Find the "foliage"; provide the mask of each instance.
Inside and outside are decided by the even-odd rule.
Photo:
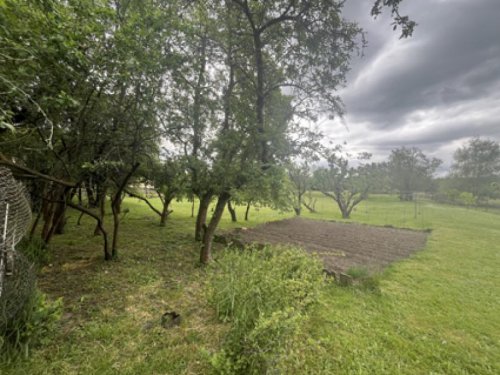
[[[216,354],[213,360],[214,367],[222,373],[256,373],[274,372],[283,357],[289,354],[288,341],[300,334],[307,316],[307,312],[317,301],[324,279],[320,262],[300,250],[294,249],[266,247],[262,249],[248,248],[243,251],[227,251],[217,262],[213,269],[210,282],[211,286],[211,303],[216,309],[220,319],[231,323],[222,351]]]
[[[411,148],[401,147],[401,148],[392,150],[389,157],[388,168],[392,183],[392,187],[398,191],[401,200],[408,201],[413,199],[413,193],[419,191],[428,191],[432,189],[432,177],[436,170],[443,161],[435,158],[429,158],[419,149],[415,147]]]
[[[384,7],[390,8],[393,19],[392,27],[395,31],[399,26],[401,29],[401,33],[400,38],[406,38],[411,36],[417,24],[415,21],[411,20],[409,16],[405,15],[401,15],[399,11],[399,7],[403,0],[375,0],[371,12],[372,16],[376,17],[381,14]]]
[[[7,362],[16,359],[20,354],[26,358],[29,356],[32,350],[39,346],[49,344],[54,335],[54,333],[62,314],[62,299],[58,299],[54,301],[49,300],[47,295],[37,290],[35,290],[23,309],[5,326],[0,327],[0,352],[2,353],[0,359]]]

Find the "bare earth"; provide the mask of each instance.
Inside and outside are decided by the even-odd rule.
[[[294,218],[280,221],[270,222],[252,229],[237,229],[231,234],[243,243],[274,244],[292,244],[319,255],[323,259],[326,270],[334,272],[344,272],[353,267],[363,267],[373,271],[378,271],[395,261],[403,259],[425,246],[428,233],[421,231],[364,225],[359,224],[322,221],[299,218]]]

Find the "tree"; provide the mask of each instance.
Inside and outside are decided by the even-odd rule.
[[[180,199],[186,191],[187,177],[186,169],[182,160],[177,156],[171,156],[164,160],[155,160],[140,173],[144,176],[140,180],[147,185],[151,184],[162,204],[162,209],[158,210],[151,204],[147,198],[140,194],[129,189],[125,192],[131,196],[144,201],[160,218],[160,226],[165,226],[168,216],[174,211],[170,210],[170,203],[175,199]]]
[[[415,147],[410,148],[402,147],[401,148],[392,150],[389,157],[388,166],[389,173],[391,180],[392,187],[398,191],[400,199],[404,201],[411,201],[413,198],[413,192],[420,191],[429,190],[431,187],[433,175],[438,167],[443,162],[436,158],[429,158],[419,149]]]
[[[7,136],[6,159],[39,173],[27,175],[40,181],[41,189],[34,189],[32,193],[42,200],[42,215],[44,222],[43,237],[46,243],[64,222],[64,213],[67,207],[73,207],[71,200],[84,185],[93,197],[96,190],[103,200],[106,196],[102,185],[109,186],[114,217],[112,256],[117,254],[119,214],[124,189],[140,164],[151,155],[158,152],[159,135],[157,126],[158,114],[165,102],[160,95],[164,85],[163,78],[177,63],[169,44],[174,20],[174,2],[138,1],[116,1],[112,3],[88,1],[74,2],[9,0],[0,4],[2,21],[0,44],[0,59],[5,59],[7,64],[0,64],[0,92],[10,93],[1,102],[2,122],[13,124],[15,132]],[[53,182],[63,180],[72,182],[66,185]],[[39,179],[50,174],[52,180]],[[17,65],[24,60],[22,70]],[[98,225],[102,228],[102,221],[99,217]],[[102,216],[93,212],[94,218]]]
[[[500,175],[500,145],[497,141],[478,138],[469,139],[468,144],[456,150],[454,154],[454,163],[452,166],[452,176],[458,179],[457,183],[458,187],[471,193],[476,197],[484,197],[491,193],[491,185]]]
[[[238,155],[239,169],[224,175],[225,186],[219,194],[214,214],[207,228],[201,259],[205,263],[209,258],[210,232],[216,228],[220,215],[217,208],[226,206],[222,199],[228,200],[232,190],[244,189],[252,178],[265,179],[269,171],[276,169],[287,157],[290,142],[289,135],[292,129],[290,125],[294,116],[313,118],[319,113],[337,114],[342,112],[342,106],[335,90],[343,84],[351,55],[355,48],[360,31],[357,25],[344,21],[340,15],[342,4],[324,0],[260,2],[233,0],[227,2],[224,17],[233,21],[226,22],[225,39],[222,48],[225,52],[228,77],[228,85],[224,91],[224,108],[225,118],[231,120],[234,131],[223,125],[220,135],[223,140],[219,145],[224,145],[220,155]],[[228,158],[220,158],[228,172],[234,167],[223,162]],[[242,164],[245,169],[248,173],[241,173]],[[238,97],[237,106],[233,101]],[[236,80],[232,81],[232,71]]]
[[[348,156],[340,156],[335,153],[331,153],[327,156],[328,168],[319,168],[314,173],[314,187],[328,197],[334,200],[338,206],[344,219],[350,218],[351,213],[355,206],[356,206],[368,197],[370,186],[370,178],[369,174],[370,168],[362,164],[356,167],[349,166]],[[372,155],[366,154],[361,154],[359,158],[361,162],[368,159]]]
[[[287,169],[288,169],[288,175],[292,184],[294,189],[293,194],[294,195],[293,202],[293,207],[296,215],[299,216],[301,215],[302,206],[304,203],[303,198],[304,194],[311,189],[312,181],[312,173],[308,163],[304,162],[300,164],[290,164]]]
[[[229,0],[217,2],[193,2],[184,9],[189,20],[194,21],[182,36],[182,48],[186,63],[174,79],[170,88],[177,100],[165,122],[176,143],[187,158],[190,175],[190,189],[200,200],[194,238],[202,240],[200,259],[205,264],[210,258],[213,235],[228,201],[239,193],[253,191],[260,195],[259,189],[248,189],[249,186],[264,186],[270,181],[283,183],[280,170],[289,157],[293,119],[297,116],[312,118],[319,113],[337,114],[342,111],[342,105],[335,91],[344,82],[350,56],[356,47],[360,30],[355,24],[343,20],[340,14],[342,5],[334,1],[319,0],[303,1],[255,2]],[[209,219],[208,208],[212,200],[216,200],[213,214]]]

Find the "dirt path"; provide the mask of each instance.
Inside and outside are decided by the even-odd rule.
[[[318,254],[324,260],[326,270],[337,272],[344,272],[352,267],[364,267],[372,271],[378,271],[395,261],[403,259],[425,246],[428,233],[421,231],[371,226],[358,224],[333,222],[294,218],[285,220],[267,223],[252,229],[238,229],[231,234],[244,243],[277,244],[292,244]]]

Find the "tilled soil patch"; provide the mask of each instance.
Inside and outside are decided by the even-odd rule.
[[[302,248],[310,252],[318,254],[324,262],[326,271],[337,272],[344,272],[353,267],[362,267],[372,271],[378,271],[395,261],[403,259],[425,246],[428,232],[412,230],[370,226],[361,224],[333,222],[296,218],[272,222],[264,224],[252,229],[238,229],[232,232],[230,236],[243,243],[274,244],[291,244]]]

